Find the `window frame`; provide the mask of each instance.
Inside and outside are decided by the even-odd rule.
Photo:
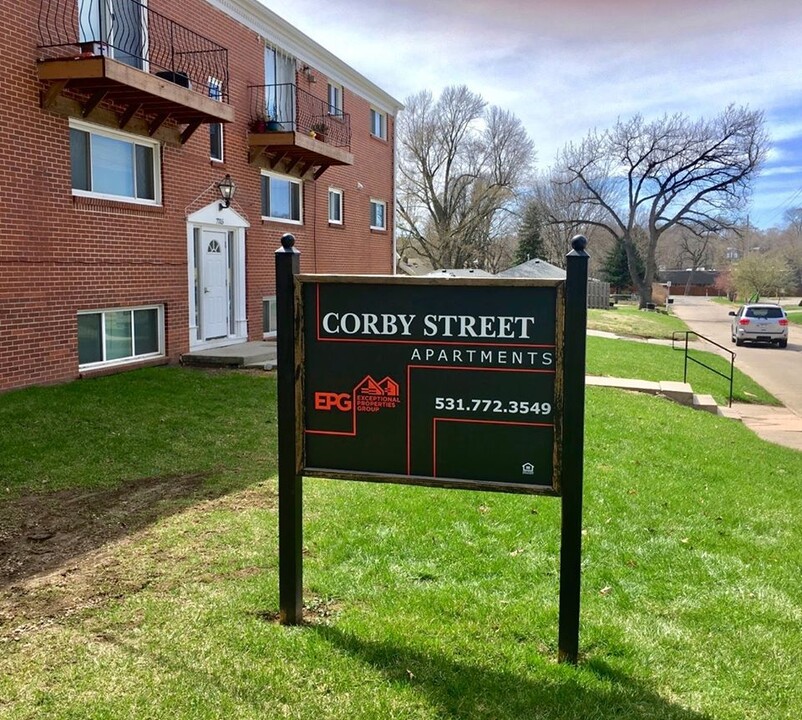
[[[329,81],[328,84],[327,97],[329,109],[328,110],[328,114],[333,117],[342,118],[344,115],[344,90],[342,85]]]
[[[210,161],[224,163],[225,162],[224,139],[224,132],[223,123],[209,123],[210,143]],[[222,101],[223,97],[223,88],[222,81],[213,77],[209,77],[208,82],[208,90],[210,98],[217,101]],[[215,156],[213,152],[213,134],[216,127],[219,134],[219,157]]]
[[[262,300],[263,314],[262,331],[263,329],[263,337],[274,337],[277,333],[276,320],[276,309],[277,295],[272,295],[270,296],[263,296]],[[265,328],[266,324],[268,327],[267,331]],[[274,322],[270,322],[272,318]]]
[[[381,200],[374,198],[370,198],[370,229],[378,231],[387,231],[387,205],[386,201]],[[382,217],[383,225],[379,226],[374,224],[374,206],[382,208]]]
[[[78,350],[78,368],[81,372],[96,369],[127,365],[153,359],[158,359],[166,357],[165,340],[165,318],[164,305],[155,304],[138,306],[108,308],[92,310],[84,310],[76,312],[76,336],[79,331],[77,325],[79,316],[101,315],[101,346],[104,360],[80,363],[80,346]],[[129,312],[131,319],[131,341],[133,354],[122,358],[107,359],[106,328],[106,314]],[[152,352],[136,354],[135,342],[136,336],[135,330],[134,313],[143,310],[157,310],[157,341],[158,349]]]
[[[329,187],[327,196],[328,204],[327,211],[328,223],[334,225],[344,225],[344,192],[341,188]],[[332,209],[331,200],[332,196],[337,196],[339,199],[339,218],[332,218]]]
[[[374,137],[383,140],[387,140],[387,114],[371,106],[370,111],[370,134]],[[375,133],[376,127],[375,119],[378,119],[379,125],[379,133]]]
[[[95,198],[152,206],[162,206],[161,145],[159,141],[97,125],[76,119],[69,118],[69,131],[75,130],[86,133],[88,137],[89,158],[84,158],[88,163],[89,183],[91,188],[95,185],[92,158],[92,135],[127,143],[131,145],[134,159],[131,167],[134,177],[134,190],[136,194],[136,153],[134,148],[138,146],[150,149],[152,153],[152,178],[154,193],[154,199],[97,191],[92,189],[87,190],[71,187],[72,196]],[[70,142],[71,166],[72,172],[72,142]]]
[[[297,225],[303,225],[303,206],[304,200],[303,185],[303,181],[298,178],[269,171],[263,169],[260,174],[260,205],[261,219],[266,221]],[[268,178],[268,184],[270,179],[274,179],[287,182],[298,187],[298,219],[277,217],[265,213],[264,200],[264,190],[263,188],[264,178]]]

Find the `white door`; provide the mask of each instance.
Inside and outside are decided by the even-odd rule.
[[[224,231],[203,230],[201,240],[201,286],[200,291],[201,310],[200,315],[202,331],[201,336],[204,341],[229,336],[229,319],[228,254],[228,233]]]

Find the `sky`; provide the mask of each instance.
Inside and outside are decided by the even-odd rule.
[[[557,151],[568,142],[579,141],[592,129],[604,130],[639,113],[649,120],[678,112],[694,118],[715,116],[732,103],[763,111],[771,146],[766,163],[756,183],[749,221],[761,230],[783,225],[785,210],[802,206],[802,2],[796,0],[395,0],[261,0],[265,5],[401,102],[423,89],[437,95],[447,86],[465,84],[488,102],[517,114],[535,144],[539,170],[552,165]]]

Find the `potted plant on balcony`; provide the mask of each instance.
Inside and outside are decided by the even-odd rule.
[[[254,133],[264,133],[267,128],[267,117],[261,113],[257,113],[256,117],[251,120],[249,127],[250,131]]]
[[[315,122],[310,127],[310,133],[309,133],[311,137],[325,143],[325,138],[327,127],[324,122]]]

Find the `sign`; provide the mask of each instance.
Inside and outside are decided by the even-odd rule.
[[[498,280],[353,277],[299,275],[302,326],[303,410],[303,474],[348,477],[441,486],[484,487],[515,492],[555,493],[558,486],[561,402],[559,397],[563,280],[516,282]]]
[[[562,504],[558,649],[559,662],[578,662],[580,592],[588,253],[584,236],[574,237],[564,280],[459,279],[300,275],[300,257],[291,234],[284,234],[276,258],[278,380],[279,614],[282,625],[303,623],[303,476],[308,475],[412,484],[559,495]]]

